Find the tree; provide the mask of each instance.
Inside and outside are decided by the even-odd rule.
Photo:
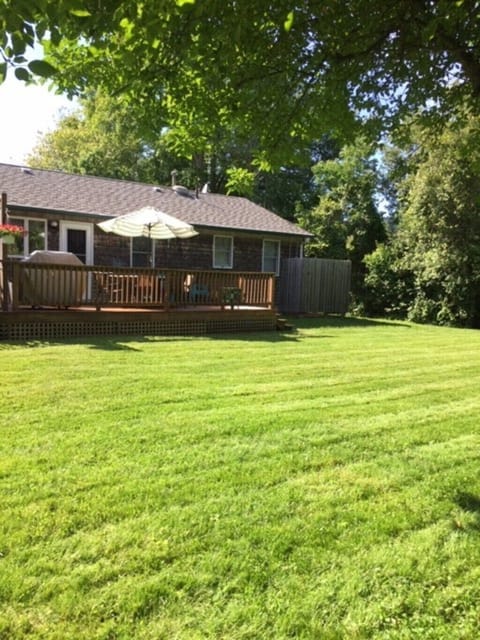
[[[287,166],[270,173],[251,170],[251,149],[236,146],[231,132],[227,130],[210,156],[203,154],[190,159],[174,152],[175,144],[168,131],[156,131],[153,123],[148,127],[137,122],[136,112],[119,98],[97,91],[82,99],[77,110],[61,119],[55,129],[43,136],[27,160],[30,165],[40,168],[162,184],[169,184],[175,169],[177,182],[193,189],[208,182],[211,191],[248,195],[251,199],[293,221],[297,202],[312,207],[315,190],[310,164],[322,157],[331,157],[338,151],[332,140],[321,140],[305,150],[305,166]],[[222,145],[232,145],[225,149]]]
[[[319,204],[309,211],[299,212],[299,223],[316,236],[307,246],[307,254],[311,256],[340,259],[350,259],[352,263],[352,291],[358,297],[362,297],[365,268],[363,261],[364,257],[373,251],[377,245],[386,239],[386,232],[383,220],[376,206],[375,197],[377,186],[376,160],[371,157],[371,146],[363,139],[358,139],[355,144],[344,147],[337,159],[320,162],[314,168]]]
[[[459,105],[467,103],[474,114],[480,111],[480,3],[476,0],[302,0],[247,0],[227,2],[223,0],[161,0],[144,4],[131,0],[4,0],[0,19],[1,49],[5,62],[0,71],[13,63],[17,76],[27,80],[32,74],[49,75],[60,89],[80,94],[92,87],[105,87],[109,93],[127,96],[140,117],[154,118],[174,132],[185,156],[208,152],[219,130],[232,126],[237,142],[244,140],[254,149],[256,167],[279,166],[287,159],[295,165],[294,150],[327,132],[352,134],[360,123],[367,124],[371,135],[394,126],[409,112],[423,110],[427,115],[447,119]],[[46,63],[25,61],[25,49],[48,34]]]
[[[30,165],[46,169],[62,170],[68,172],[148,182],[157,182],[159,177],[163,177],[159,160],[160,153],[153,147],[154,131],[150,132],[150,141],[143,136],[132,113],[124,103],[97,91],[81,101],[78,109],[60,120],[56,129],[43,136],[27,160]]]
[[[364,312],[368,315],[393,317],[402,319],[406,318],[414,297],[414,276],[404,255],[404,249],[394,233],[386,242],[378,245],[374,251],[366,255],[363,260],[366,270],[364,282],[364,291],[362,299]]]
[[[462,113],[459,121],[451,123],[438,139],[432,140],[428,133],[420,128],[414,132],[420,144],[417,153],[418,169],[408,180],[398,230],[398,240],[403,246],[403,255],[399,264],[412,272],[414,280],[414,296],[409,313],[411,320],[461,326],[480,327],[480,120]]]

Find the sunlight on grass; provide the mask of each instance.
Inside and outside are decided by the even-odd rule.
[[[372,638],[473,639],[478,637],[480,585],[480,334],[473,331],[401,324],[324,318],[296,321],[297,331],[290,334],[260,334],[195,338],[97,339],[26,345],[0,343],[4,380],[0,402],[2,425],[0,472],[2,519],[0,527],[0,639],[78,639],[305,639]]]

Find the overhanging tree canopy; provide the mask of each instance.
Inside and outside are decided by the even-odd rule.
[[[393,127],[407,111],[426,109],[439,116],[447,118],[458,105],[467,103],[474,112],[480,111],[480,3],[476,0],[274,0],[168,0],[144,3],[133,0],[4,0],[0,26],[5,35],[2,45],[3,56],[17,67],[16,74],[26,80],[30,72],[52,77],[59,88],[79,94],[90,86],[102,86],[129,100],[140,116],[156,119],[177,131],[182,151],[205,149],[226,123],[258,147],[258,161],[280,162],[290,150],[290,138],[311,140],[326,132],[352,132],[359,122],[368,123],[374,133]],[[46,47],[48,61],[56,70],[37,61],[27,65],[23,55],[36,36],[43,38],[48,31],[51,35]]]

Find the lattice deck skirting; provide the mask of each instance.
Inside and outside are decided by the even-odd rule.
[[[57,317],[45,318],[45,314],[40,314],[37,319],[34,312],[27,317],[25,313],[12,322],[13,318],[0,318],[0,340],[24,341],[48,339],[57,339],[94,336],[127,335],[205,335],[215,333],[276,330],[276,318],[274,313],[243,314],[239,311],[230,313],[208,314],[205,318],[200,314],[180,314],[159,316],[159,314],[106,314],[102,319],[102,312],[93,314],[87,313],[80,314],[73,312],[65,312]]]

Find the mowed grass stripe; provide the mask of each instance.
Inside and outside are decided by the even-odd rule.
[[[480,498],[479,474],[480,340],[475,332],[391,323],[328,319],[299,321],[298,333],[182,339],[97,339],[65,344],[7,345],[0,351],[8,374],[0,408],[8,426],[2,433],[0,479],[3,518],[0,527],[0,638],[319,638],[476,638],[478,629]]]

